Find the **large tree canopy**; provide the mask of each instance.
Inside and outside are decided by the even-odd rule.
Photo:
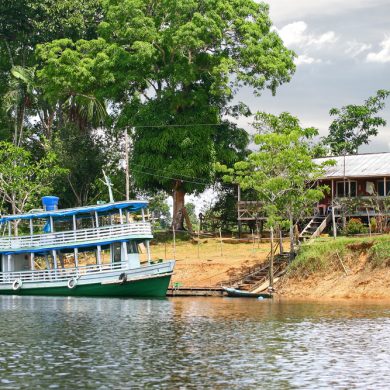
[[[148,190],[164,190],[174,195],[176,228],[182,228],[182,218],[178,214],[183,207],[185,193],[201,191],[213,181],[213,166],[216,161],[232,163],[238,159],[237,152],[242,153],[248,141],[243,131],[227,121],[225,114],[236,110],[227,108],[239,87],[248,86],[259,95],[263,89],[269,89],[274,93],[279,85],[289,81],[294,70],[294,53],[286,48],[277,33],[272,30],[267,5],[251,0],[163,0],[158,2],[150,0],[103,0],[104,19],[99,26],[97,39],[74,42],[70,40],[55,41],[40,47],[39,55],[43,64],[38,73],[51,100],[66,95],[84,96],[91,94],[100,99],[110,99],[118,128],[130,129],[133,137],[132,172],[137,187]]]

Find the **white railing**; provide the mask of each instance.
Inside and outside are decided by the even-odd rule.
[[[17,279],[19,279],[25,282],[38,282],[61,281],[66,281],[73,277],[78,278],[81,276],[98,272],[111,271],[119,270],[126,267],[126,264],[116,263],[112,263],[108,264],[80,266],[76,268],[64,268],[28,271],[0,272],[0,283],[10,283]]]
[[[35,283],[48,282],[61,282],[68,281],[72,278],[81,278],[85,281],[97,281],[101,282],[101,277],[104,276],[108,278],[118,277],[122,271],[126,273],[128,278],[138,278],[172,272],[174,265],[174,261],[167,261],[162,263],[152,264],[143,264],[139,268],[129,269],[127,263],[123,262],[104,264],[99,265],[97,264],[67,268],[63,268],[39,270],[33,270],[5,272],[0,272],[0,285],[10,284],[19,279],[24,283],[31,282]]]
[[[71,244],[95,243],[117,238],[131,238],[131,236],[152,236],[150,223],[142,222],[139,223],[133,223],[105,226],[97,228],[83,229],[73,231],[57,232],[29,236],[11,237],[6,237],[0,238],[0,251],[15,251],[29,248],[34,249],[40,248],[61,247],[71,246]]]

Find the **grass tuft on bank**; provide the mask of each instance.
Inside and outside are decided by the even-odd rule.
[[[295,276],[306,277],[315,273],[328,272],[340,267],[342,261],[349,265],[353,265],[362,254],[366,256],[367,263],[371,268],[386,267],[390,266],[390,235],[382,235],[384,236],[366,237],[340,237],[335,240],[331,238],[327,239],[319,239],[311,243],[303,244],[300,249],[298,255],[290,265],[288,271],[288,276]]]

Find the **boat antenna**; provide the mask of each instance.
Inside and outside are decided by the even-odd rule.
[[[104,181],[100,179],[108,188],[109,194],[110,203],[114,203],[115,202],[114,199],[112,189],[113,184],[111,180],[106,174],[104,170],[102,170],[104,178]]]

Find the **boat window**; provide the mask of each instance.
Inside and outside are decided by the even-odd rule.
[[[113,262],[121,262],[121,242],[112,244],[113,254]]]
[[[138,246],[137,242],[133,241],[129,241],[131,242],[127,242],[127,253],[138,253]]]

